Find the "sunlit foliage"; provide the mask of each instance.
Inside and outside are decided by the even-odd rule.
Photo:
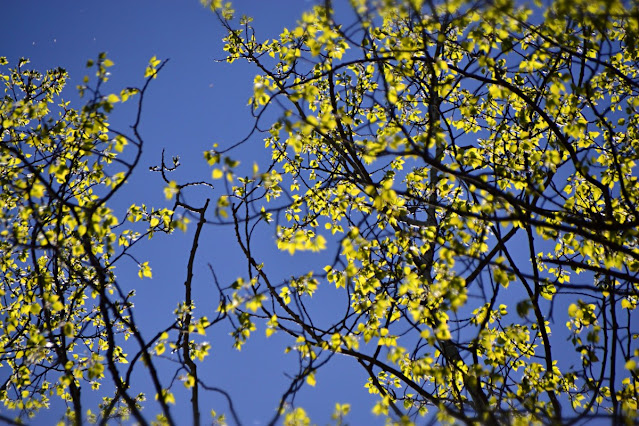
[[[381,0],[323,1],[274,39],[260,40],[249,17],[235,17],[232,4],[217,0],[205,3],[228,32],[224,40],[225,62],[245,61],[256,68],[251,105],[255,121],[251,133],[239,143],[215,145],[203,155],[212,169],[210,180],[182,183],[170,178],[180,159],[151,168],[163,179],[171,209],[135,205],[116,213],[112,200],[139,164],[143,143],[139,130],[145,92],[165,63],[153,56],[145,70],[143,87],[104,93],[112,62],[104,54],[86,64],[96,78],[86,77],[78,88],[86,104],[76,109],[59,96],[68,76],[62,69],[39,73],[22,60],[12,68],[0,57],[3,96],[0,102],[0,348],[2,421],[21,422],[60,399],[67,407],[63,423],[134,421],[140,424],[180,424],[173,407],[189,407],[192,423],[227,424],[227,415],[201,406],[201,392],[212,391],[227,397],[230,420],[241,423],[228,394],[207,382],[199,366],[208,361],[211,344],[199,338],[211,327],[230,323],[232,342],[239,351],[255,333],[286,335],[296,371],[269,421],[289,425],[311,424],[306,408],[295,405],[295,395],[304,386],[321,386],[320,369],[329,369],[334,355],[346,357],[368,377],[361,390],[377,396],[372,412],[400,425],[433,421],[472,424],[582,424],[597,418],[623,425],[637,422],[639,259],[639,188],[635,162],[639,152],[639,8],[619,0],[558,0],[553,2]],[[130,248],[156,234],[186,228],[188,216],[196,220],[180,304],[152,334],[144,337],[135,321],[134,290],[118,282],[114,266],[130,262],[143,280],[152,276],[151,262],[136,258]],[[236,282],[220,283],[210,268],[219,296],[215,319],[196,315],[193,292],[194,266],[201,233],[230,225],[247,262]],[[316,261],[302,273],[284,279],[263,251],[265,231],[284,256],[313,255]],[[109,126],[109,113],[122,102],[138,102],[130,131],[121,132]],[[250,171],[238,162],[234,147],[258,142]],[[210,190],[216,182],[217,199],[193,206],[185,195]],[[336,401],[332,420],[344,425],[352,408],[347,401]],[[105,395],[100,407],[84,407],[83,391],[94,389]],[[145,374],[155,395],[139,394],[132,375]],[[257,157],[264,144],[270,161]]]
[[[269,127],[264,138],[273,160],[267,172],[237,179],[231,193],[218,203],[219,218],[232,217],[252,273],[221,308],[241,318],[236,344],[241,345],[260,319],[269,318],[267,334],[282,330],[296,338],[291,348],[301,353],[301,378],[314,385],[314,372],[337,352],[348,356],[369,375],[368,392],[380,395],[374,413],[409,422],[434,412],[440,421],[491,424],[511,424],[585,422],[597,416],[631,424],[636,421],[638,357],[636,308],[639,291],[638,207],[639,195],[635,163],[639,148],[638,9],[620,1],[555,1],[550,4],[507,1],[350,1],[350,8],[339,2],[322,2],[274,40],[260,40],[246,17],[235,20],[231,5],[211,4],[226,29],[226,61],[246,60],[256,66],[252,104],[257,128]],[[278,247],[293,254],[299,251],[337,250],[332,264],[317,263],[309,274],[273,283],[262,254],[252,249],[253,235],[246,223],[274,223]],[[322,285],[338,288],[335,303],[349,308],[346,312],[319,313],[310,298]],[[216,149],[205,154],[215,166],[226,154]],[[280,119],[269,122],[270,110],[279,111]]]
[[[66,421],[77,424],[116,418],[126,420],[131,414],[143,421],[139,409],[144,396],[131,394],[129,380],[134,367],[146,362],[155,388],[161,388],[151,360],[150,343],[142,339],[133,317],[133,290],[124,291],[114,275],[114,267],[125,259],[138,264],[140,278],[153,276],[148,262],[137,261],[128,251],[131,247],[154,232],[170,232],[175,226],[184,227],[183,221],[174,220],[172,211],[165,209],[155,210],[133,204],[119,219],[107,203],[123,186],[139,161],[143,143],[137,130],[144,92],[150,79],[156,75],[160,61],[152,59],[147,70],[147,83],[142,89],[126,88],[115,94],[102,94],[102,86],[107,82],[112,62],[102,53],[96,61],[89,61],[86,66],[95,72],[97,80],[92,86],[88,75],[78,89],[88,102],[80,109],[74,109],[59,96],[67,80],[66,70],[58,69],[42,73],[28,68],[28,59],[20,60],[15,68],[9,68],[6,58],[0,58],[3,95],[0,105],[0,277],[0,348],[0,360],[4,381],[0,386],[0,400],[5,408],[17,411],[21,417],[34,415],[39,409],[49,407],[53,398],[61,398],[67,405]],[[118,102],[131,102],[138,97],[138,115],[130,137],[109,127],[108,114]],[[99,389],[106,382],[110,385],[99,413],[83,410],[81,389]],[[131,337],[140,350],[130,356],[120,346]]]

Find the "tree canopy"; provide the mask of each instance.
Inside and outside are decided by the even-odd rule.
[[[178,162],[156,166],[173,206],[159,209],[133,205],[122,219],[116,218],[108,204],[137,166],[143,142],[138,130],[145,91],[165,63],[152,57],[142,87],[105,95],[102,88],[111,62],[102,54],[94,64],[98,82],[79,86],[89,102],[77,111],[64,102],[51,106],[67,78],[63,69],[42,74],[26,69],[25,61],[2,75],[6,87],[1,106],[0,247],[2,329],[0,362],[12,371],[0,390],[3,402],[24,418],[61,397],[67,404],[67,421],[78,423],[132,417],[142,425],[150,421],[141,410],[145,397],[137,392],[130,375],[144,368],[155,390],[160,412],[155,421],[175,425],[172,404],[188,406],[195,424],[205,421],[199,394],[219,391],[198,374],[198,366],[208,361],[209,344],[199,339],[213,327],[230,327],[238,350],[256,330],[290,336],[285,352],[297,352],[297,370],[270,423],[309,424],[304,408],[291,405],[301,386],[315,386],[319,369],[330,369],[333,357],[346,357],[369,377],[362,390],[379,396],[372,412],[398,423],[435,421],[471,424],[581,424],[597,418],[628,425],[637,421],[639,258],[639,189],[635,162],[639,152],[639,7],[616,0],[534,2],[447,0],[350,0],[350,6],[327,0],[303,14],[296,27],[271,40],[261,40],[247,17],[235,17],[231,4],[205,1],[227,31],[224,41],[227,63],[243,59],[255,67],[252,131],[237,143],[221,143],[203,154],[212,168],[211,179],[185,183],[171,179]],[[186,228],[189,215],[196,225],[181,305],[152,336],[142,336],[134,319],[133,292],[124,293],[113,270],[117,263],[133,257],[141,277],[150,276],[149,262],[134,258],[129,249],[145,236]],[[232,283],[217,283],[220,299],[214,319],[199,315],[192,297],[193,270],[200,234],[230,225],[246,260],[246,274]],[[289,253],[322,252],[304,274],[280,281],[256,241],[262,232],[273,232],[278,249]],[[139,102],[131,133],[122,133],[109,127],[108,114],[115,105],[132,97]],[[271,160],[243,170],[233,149],[249,143],[265,143]],[[173,381],[164,379],[156,364],[159,355],[174,359],[190,397],[176,401]],[[82,389],[108,387],[103,404],[89,412],[83,404]],[[215,186],[212,204],[192,205],[186,195]],[[313,300],[314,293],[331,286],[331,307]],[[340,424],[350,407],[338,404],[333,418]],[[242,421],[229,402],[230,421]]]

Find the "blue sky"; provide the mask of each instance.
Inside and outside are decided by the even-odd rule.
[[[87,72],[86,61],[105,51],[115,65],[105,92],[119,92],[124,86],[141,86],[146,65],[151,56],[170,60],[148,91],[140,129],[145,142],[141,164],[123,192],[113,199],[112,207],[121,212],[133,203],[159,207],[170,207],[163,194],[163,184],[159,176],[150,172],[149,167],[159,164],[161,151],[165,148],[167,157],[179,155],[183,166],[171,178],[181,182],[210,179],[211,170],[201,155],[216,142],[222,147],[229,146],[246,135],[253,124],[247,102],[252,93],[254,67],[238,61],[230,65],[213,60],[224,57],[222,38],[225,33],[213,14],[200,5],[199,0],[116,0],[109,2],[69,0],[2,0],[3,23],[0,27],[0,56],[7,56],[11,65],[21,57],[30,58],[32,68],[43,70],[61,66],[68,70],[70,79],[63,97],[77,107],[82,106],[75,89]],[[239,353],[233,349],[228,327],[224,325],[210,330],[206,338],[212,345],[211,354],[200,367],[200,374],[207,384],[221,388],[230,394],[244,425],[262,425],[272,417],[280,396],[290,382],[286,374],[295,375],[297,365],[296,354],[284,355],[284,348],[292,342],[280,333],[266,340],[262,324]],[[117,275],[124,290],[136,289],[136,317],[147,339],[171,321],[173,310],[182,298],[186,267],[194,226],[188,232],[157,237],[141,246],[135,253],[139,260],[150,262],[154,276],[152,280],[139,280],[134,262],[118,264]],[[346,419],[352,424],[382,424],[384,420],[370,414],[375,399],[364,389],[365,377],[357,363],[337,355],[329,366],[319,371],[316,388],[304,387],[295,403],[307,410],[315,424],[328,424],[335,403],[351,403],[353,413]],[[195,280],[194,297],[198,314],[214,317],[218,301],[208,266],[209,262],[222,283],[227,284],[246,274],[246,265],[231,228],[207,227],[200,243]],[[314,2],[306,0],[234,0],[237,12],[253,16],[258,39],[274,38],[285,27],[294,27],[296,19]],[[266,230],[256,243],[257,259],[265,263],[268,273],[277,280],[322,267],[333,253],[291,255],[277,251],[271,230]],[[271,157],[257,134],[232,155],[248,168],[253,162],[264,163]],[[335,289],[324,285],[313,298],[312,309],[326,318],[345,306],[335,303]],[[112,114],[111,127],[126,131],[134,119],[131,107],[118,105]],[[211,409],[228,414],[225,402],[217,394],[203,394],[202,410],[205,414]],[[178,392],[174,416],[184,424],[190,423],[187,394]],[[144,374],[138,374],[134,386],[148,393],[146,416],[154,415],[153,392]],[[201,205],[206,197],[214,199],[223,191],[219,189],[211,192],[199,191],[188,196],[193,205]],[[553,330],[558,341],[563,341],[565,310],[558,309]],[[164,361],[162,379],[168,384],[174,369],[170,363]],[[561,363],[579,363],[570,348],[560,358]],[[96,409],[99,398],[98,394],[86,397],[85,408]],[[43,412],[33,424],[50,424],[52,417]],[[591,276],[587,274],[574,278],[582,282],[592,282]],[[552,247],[550,242],[540,241],[538,247]],[[59,404],[52,411],[57,416],[61,410]],[[528,249],[522,238],[521,251]],[[518,245],[518,237],[512,240],[513,247]],[[509,309],[514,318],[514,305]]]
[[[70,77],[63,97],[77,107],[82,106],[75,89],[86,73],[85,62],[104,51],[115,64],[106,91],[118,92],[123,87],[141,85],[146,64],[151,56],[171,60],[150,88],[144,109],[141,130],[145,143],[143,161],[126,188],[114,201],[114,207],[121,211],[132,203],[166,207],[160,177],[149,172],[149,167],[159,163],[161,150],[166,149],[167,156],[180,155],[182,166],[175,178],[179,181],[209,179],[211,171],[201,154],[215,143],[225,146],[243,137],[252,123],[247,100],[251,94],[254,69],[243,63],[216,63],[213,59],[223,57],[222,44],[223,30],[213,15],[196,0],[62,1],[2,0],[3,24],[0,28],[0,56],[6,56],[12,66],[21,57],[30,58],[32,67],[41,71],[60,66],[69,71]],[[207,382],[229,391],[244,425],[261,424],[271,418],[280,396],[289,383],[284,373],[295,374],[297,364],[295,355],[283,355],[288,340],[277,334],[267,340],[261,326],[241,352],[233,350],[228,327],[211,330],[207,338],[212,344],[212,354],[200,368]],[[166,237],[160,236],[142,246],[135,254],[151,263],[154,279],[139,281],[134,265],[121,265],[116,273],[124,289],[136,288],[136,316],[147,337],[168,322],[181,296],[192,232]],[[370,413],[374,401],[363,387],[365,378],[354,362],[336,357],[328,368],[318,372],[316,388],[304,388],[296,401],[308,411],[314,423],[328,424],[335,402],[351,402],[352,412],[347,419],[353,424],[383,423]],[[211,263],[222,282],[228,283],[245,273],[246,267],[229,229],[209,228],[204,235],[199,254],[195,293],[199,313],[212,317],[217,303],[207,263]],[[273,38],[285,27],[292,27],[302,11],[310,7],[313,2],[300,0],[237,0],[233,3],[238,12],[254,16],[259,38]],[[265,235],[260,242],[266,264],[282,276],[308,270],[314,255],[295,256],[295,263],[287,253],[276,253],[273,238]],[[246,164],[263,161],[268,155],[257,136],[235,155]],[[133,120],[130,108],[118,107],[112,115],[112,127],[126,130]],[[203,396],[202,412],[214,409],[219,413],[227,412],[224,401],[215,395]],[[179,395],[174,416],[189,424],[186,395]],[[317,307],[330,300],[330,290],[317,295]],[[50,424],[51,416],[43,412],[33,424]],[[94,395],[85,402],[86,408],[92,408],[98,396]],[[143,374],[135,384],[145,389]],[[166,371],[164,379],[170,380],[173,369]],[[203,198],[217,194],[197,194]],[[149,405],[154,393],[148,392]],[[180,409],[180,396],[185,405]],[[152,407],[144,413],[151,415]]]

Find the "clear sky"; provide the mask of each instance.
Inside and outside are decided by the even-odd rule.
[[[119,92],[124,86],[141,86],[146,65],[151,56],[170,60],[148,91],[143,112],[141,130],[145,143],[141,164],[126,187],[113,201],[112,207],[120,214],[133,203],[159,207],[172,207],[163,195],[163,181],[148,168],[159,164],[161,152],[165,148],[168,159],[179,154],[182,165],[172,178],[179,182],[210,180],[211,170],[201,154],[215,143],[227,147],[246,136],[253,123],[247,101],[251,95],[255,68],[240,61],[229,64],[214,61],[224,57],[222,37],[226,34],[213,14],[196,0],[118,0],[99,2],[92,0],[1,0],[0,56],[6,56],[13,66],[20,57],[30,58],[32,67],[42,71],[57,67],[65,67],[71,76],[63,96],[78,108],[82,105],[75,88],[87,73],[86,62],[104,51],[114,64],[105,92]],[[211,354],[199,368],[200,377],[208,384],[226,390],[230,395],[244,425],[261,425],[271,419],[281,396],[297,371],[297,354],[284,354],[285,347],[294,343],[281,333],[266,339],[262,323],[240,352],[233,349],[229,325],[209,329],[206,337],[212,345]],[[123,290],[136,289],[136,319],[147,339],[172,321],[174,309],[182,299],[186,268],[194,227],[193,223],[188,232],[165,236],[160,235],[139,247],[135,253],[139,261],[150,261],[154,279],[139,280],[135,262],[119,264],[116,272]],[[318,371],[316,387],[304,386],[294,403],[306,409],[315,425],[328,425],[336,402],[351,404],[351,413],[346,420],[353,425],[384,424],[384,419],[371,415],[375,399],[364,387],[366,378],[356,361],[336,355],[329,365]],[[230,228],[210,226],[205,229],[198,254],[194,288],[197,314],[214,317],[218,302],[208,264],[212,266],[221,282],[228,285],[240,276],[246,277],[246,263]],[[302,12],[313,5],[314,0],[233,0],[237,13],[253,16],[258,39],[275,38],[284,27],[292,28]],[[288,255],[277,251],[271,228],[263,233],[256,243],[257,256],[273,279],[281,279],[322,267],[334,253]],[[258,134],[232,154],[248,168],[255,162],[264,164],[271,157]],[[313,297],[312,307],[322,321],[345,307],[335,303],[334,287],[323,285]],[[111,119],[111,127],[125,131],[133,121],[132,106],[117,104]],[[143,412],[150,420],[155,414],[154,393],[143,370],[134,380],[136,390],[146,391],[148,408]],[[191,424],[187,393],[176,392],[177,404],[172,412],[181,424]],[[204,393],[201,404],[203,414],[212,409],[229,415],[225,401],[218,394]],[[566,313],[565,309],[554,316],[556,341],[562,341]],[[207,197],[216,199],[223,190],[194,193],[188,200],[197,206]],[[162,363],[163,383],[168,384],[174,371],[174,364]],[[579,363],[571,349],[558,356],[563,364]],[[85,408],[96,410],[101,394],[95,394],[84,401]],[[44,412],[32,424],[52,424],[53,416]],[[50,411],[57,417],[62,407],[59,403]],[[584,282],[593,282],[589,274],[580,278]],[[337,6],[345,5],[347,0],[335,0]],[[183,389],[178,382],[171,390]],[[552,243],[540,241],[538,247]]]
[[[81,107],[75,88],[87,72],[85,62],[104,51],[115,64],[106,91],[119,92],[123,87],[142,85],[145,66],[152,55],[171,60],[150,88],[143,113],[141,130],[145,141],[142,163],[124,192],[114,201],[116,208],[124,209],[133,203],[164,207],[168,205],[163,196],[161,179],[148,168],[159,163],[161,150],[166,148],[167,156],[180,155],[183,166],[175,177],[178,181],[210,179],[210,171],[201,154],[215,142],[224,147],[243,137],[252,123],[247,100],[251,94],[254,71],[250,66],[237,62],[233,64],[216,63],[213,59],[223,57],[222,44],[223,30],[213,15],[196,0],[115,0],[107,2],[68,0],[3,0],[0,30],[0,56],[6,56],[13,66],[20,57],[30,58],[32,67],[42,71],[59,66],[67,69],[71,77],[63,96],[76,107]],[[270,419],[289,381],[285,374],[296,374],[296,355],[283,355],[288,340],[277,334],[267,340],[261,326],[241,352],[233,350],[228,327],[213,330],[207,337],[212,345],[212,354],[200,368],[206,381],[229,392],[244,424],[257,425]],[[135,288],[137,319],[147,337],[169,321],[181,296],[192,232],[166,237],[161,236],[145,244],[135,253],[143,260],[149,260],[155,277],[151,280],[139,281],[133,264],[129,270],[124,264],[117,272],[120,283],[126,289]],[[354,362],[336,357],[328,367],[318,373],[316,388],[303,388],[295,402],[306,409],[315,424],[328,424],[335,402],[351,402],[352,412],[347,419],[352,424],[381,424],[383,419],[372,416],[373,399],[364,388],[365,378]],[[211,292],[213,285],[206,263],[213,265],[221,281],[228,283],[245,274],[246,268],[230,231],[212,227],[206,230],[199,254],[195,293],[197,312],[213,317],[217,301]],[[302,11],[314,4],[307,0],[235,0],[236,11],[254,16],[259,38],[274,38],[285,26],[292,27]],[[273,239],[266,236],[260,241],[265,264],[284,276],[308,270],[313,255],[296,256],[293,263],[288,253],[276,253]],[[238,159],[249,165],[268,156],[257,136],[248,146],[236,153]],[[114,111],[111,122],[113,128],[124,129],[133,122],[130,109],[120,107]],[[203,397],[202,409],[228,413],[223,400],[214,394]],[[175,417],[190,424],[186,395],[178,395]],[[330,310],[330,295],[318,293],[317,304]],[[43,412],[33,424],[50,424],[53,418]],[[149,404],[153,399],[153,392],[148,393]],[[136,382],[142,389],[146,384]]]

